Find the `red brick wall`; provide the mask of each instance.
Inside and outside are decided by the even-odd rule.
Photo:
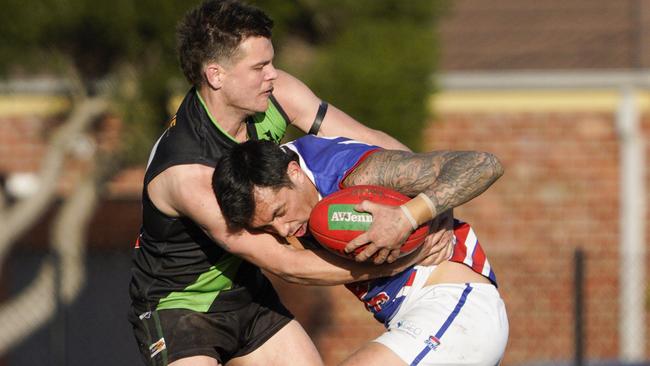
[[[33,171],[37,170],[40,165],[40,160],[44,152],[45,148],[43,144],[44,136],[52,122],[34,117],[5,117],[0,119],[0,172],[18,172]]]
[[[574,358],[574,250],[579,247],[585,251],[585,350],[587,359],[613,359],[618,357],[618,295],[619,259],[619,148],[613,115],[609,113],[579,113],[513,114],[495,113],[473,114],[447,113],[439,116],[424,133],[426,149],[465,149],[491,151],[498,156],[505,167],[505,175],[483,195],[455,211],[456,215],[472,224],[495,270],[509,314],[510,336],[503,365],[515,365],[541,361],[566,361]],[[275,282],[282,296],[312,337],[328,365],[334,365],[361,345],[380,334],[383,329],[343,287],[327,288],[308,288]],[[650,119],[646,118],[641,125],[645,139],[650,135]],[[650,336],[650,327],[646,324],[646,332]]]
[[[495,114],[444,114],[431,124],[425,134],[428,149],[466,149],[490,151],[498,156],[505,167],[505,174],[492,188],[472,202],[456,210],[455,215],[472,223],[494,267],[508,308],[511,330],[505,364],[517,364],[529,360],[553,360],[570,359],[573,355],[574,334],[573,325],[573,258],[575,248],[582,248],[586,255],[586,358],[597,359],[618,357],[618,274],[621,264],[619,258],[619,148],[613,115],[606,113]],[[644,137],[647,141],[650,121],[646,118],[643,124]]]

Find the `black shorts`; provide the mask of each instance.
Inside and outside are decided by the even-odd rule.
[[[143,312],[139,312],[132,307],[129,313],[129,317],[139,349],[146,365],[155,366],[165,366],[169,363],[182,358],[201,355],[213,357],[223,364],[233,358],[245,355],[255,350],[268,340],[294,317],[281,303],[274,289],[269,283],[263,294],[259,294],[250,302],[237,309],[229,311],[203,313],[185,309],[174,309]]]

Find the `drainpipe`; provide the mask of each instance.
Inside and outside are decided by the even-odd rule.
[[[645,268],[645,234],[644,230],[645,218],[645,181],[644,142],[639,129],[639,115],[635,88],[628,84],[622,90],[616,123],[619,136],[620,152],[620,198],[621,202],[620,215],[620,271],[619,275],[620,295],[619,351],[621,360],[628,362],[637,362],[645,360],[645,299],[646,291]]]

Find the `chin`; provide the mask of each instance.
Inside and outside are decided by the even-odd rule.
[[[269,104],[269,97],[265,98],[263,102],[261,102],[257,103],[256,107],[255,112],[262,113],[267,111]]]

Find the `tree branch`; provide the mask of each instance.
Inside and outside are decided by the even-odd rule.
[[[38,179],[40,186],[36,194],[26,198],[7,208],[0,215],[3,219],[3,228],[0,232],[0,270],[5,257],[12,244],[28,229],[33,226],[36,221],[46,210],[47,206],[51,204],[56,197],[57,183],[62,174],[66,154],[70,148],[88,127],[100,116],[108,111],[108,101],[100,96],[81,101],[79,105],[75,107],[72,113],[62,126],[56,131],[49,144],[42,163]]]

